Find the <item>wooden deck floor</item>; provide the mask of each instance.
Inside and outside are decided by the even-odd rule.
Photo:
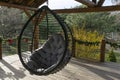
[[[46,76],[42,76],[30,75],[28,71],[24,69],[20,62],[18,56],[16,55],[12,55],[14,56],[8,56],[3,58],[3,60],[0,60],[0,80],[120,80],[120,64],[112,63],[101,63],[89,62],[82,60],[72,59],[68,65],[62,70],[59,72],[55,74],[53,74]]]

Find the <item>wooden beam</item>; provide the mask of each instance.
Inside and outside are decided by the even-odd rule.
[[[99,1],[97,5],[98,7],[102,6],[105,0],[99,0]]]
[[[35,7],[39,7],[37,6],[40,5],[44,4],[47,0],[36,0],[35,5],[36,3]]]
[[[46,14],[45,15],[45,11],[41,13],[41,16],[38,22],[40,23],[44,18]],[[24,10],[25,13],[28,17],[29,18],[33,15],[29,14],[31,13],[27,11],[29,10]],[[35,20],[36,22],[37,18],[36,16],[35,18],[33,18],[32,22],[35,26]]]
[[[4,2],[0,2],[0,6],[4,6],[16,8],[20,9],[24,9],[25,11],[25,9],[34,11],[38,10],[38,8],[34,8],[25,6],[12,4]]]
[[[26,8],[24,11],[25,13],[28,17],[29,18],[32,16],[28,10]],[[33,18],[32,22],[35,26],[35,22]]]
[[[120,11],[120,5],[116,6],[111,6],[97,7],[86,8],[82,8],[70,9],[64,9],[56,10],[52,10],[58,13],[76,13],[89,12],[99,12],[112,11]]]
[[[88,0],[74,0],[76,1],[88,6],[89,7],[93,7],[97,5],[93,2]]]
[[[100,6],[96,7],[84,8],[70,9],[64,9],[52,10],[58,13],[74,13],[87,12],[97,12],[110,11],[120,11],[120,5],[115,5],[117,6],[108,6],[98,7]],[[10,7],[17,8],[24,10],[30,10],[35,11],[39,9],[37,8],[33,8],[19,5],[11,4],[6,3],[4,2],[0,2],[1,7],[2,6],[6,6]],[[103,1],[104,0],[102,0],[102,1]],[[100,4],[100,3],[99,2],[99,4]]]
[[[30,18],[31,16],[30,11],[29,13],[27,9],[24,9],[25,14]]]

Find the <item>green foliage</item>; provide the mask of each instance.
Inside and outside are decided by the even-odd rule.
[[[119,64],[120,62],[120,52],[114,52],[116,57],[116,60]]]
[[[10,38],[13,40],[12,44],[9,44],[9,40],[8,42],[9,38],[7,39],[3,39],[2,44],[2,49],[3,53],[5,56],[10,55],[16,54],[17,52],[17,37],[12,37],[14,38]],[[29,43],[25,41],[25,39],[30,39],[27,37],[23,36],[22,41],[22,51],[28,51],[29,49]],[[28,41],[29,41],[30,40],[28,40]]]
[[[12,55],[17,53],[17,47],[10,46],[9,56],[10,55]]]
[[[115,54],[113,51],[113,48],[109,53],[109,61],[113,62],[117,62]]]
[[[77,40],[76,45],[76,52],[75,56],[79,58],[91,59],[95,60],[94,59],[99,61],[100,55],[99,56],[100,52],[100,43],[104,36],[103,35],[99,35],[97,31],[86,31],[85,28],[83,28],[73,27],[73,31],[75,39]],[[82,44],[78,42],[78,41],[82,42]]]
[[[65,21],[68,25],[72,27],[72,26],[76,25],[77,26],[82,26],[83,22],[85,21],[83,16],[81,14],[77,13],[78,14],[70,14],[66,17]]]
[[[112,43],[114,42],[106,41],[106,44],[108,44],[112,47],[116,48],[120,48],[120,44],[116,42]]]
[[[100,35],[96,30],[92,31],[86,31],[86,30],[83,26],[82,28],[74,27],[73,27],[73,31],[74,37],[78,40],[86,41],[91,42],[101,42],[102,38],[103,40],[104,35]]]
[[[119,26],[118,25],[120,24],[116,23],[116,16],[115,15],[111,15],[111,13],[109,12],[101,12],[97,13],[91,12],[93,13],[84,13],[70,14],[66,17],[66,20],[65,20],[68,25],[72,27],[73,26],[75,25],[80,27],[84,24],[82,23],[85,23],[85,26],[86,30],[94,30],[92,31],[96,30],[100,33],[117,32],[116,31],[118,30]]]
[[[21,26],[23,23],[22,19],[21,12],[19,9],[9,8],[1,6],[0,11],[0,36],[3,36],[3,38],[7,38],[12,37],[18,35],[19,31],[22,27]]]

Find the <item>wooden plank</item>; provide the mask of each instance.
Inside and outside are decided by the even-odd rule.
[[[97,7],[87,8],[83,8],[69,9],[62,9],[52,10],[58,13],[76,13],[89,12],[99,12],[112,11],[120,11],[120,5],[116,6],[111,6]]]
[[[101,6],[102,6],[105,1],[106,0],[99,0],[98,4],[96,5],[100,7]]]
[[[23,0],[16,0],[15,4],[16,3],[21,4]]]
[[[34,1],[35,0],[30,0],[28,3],[28,5],[31,5]]]
[[[34,11],[38,10],[38,8],[34,8],[21,5],[12,4],[3,2],[0,2],[0,5],[3,6],[11,7],[21,9],[26,9]]]
[[[19,2],[21,0],[15,0],[15,2]]]
[[[14,55],[3,57],[3,60],[0,61],[0,79],[3,80],[120,80],[120,65],[119,63],[107,62],[103,63],[87,61],[80,59],[78,59],[72,58],[67,66],[65,66],[65,68],[58,72],[54,74],[46,75],[48,76],[43,75],[43,76],[32,75],[24,68],[20,62],[17,54],[15,55]],[[12,74],[7,74],[7,73],[11,73]]]
[[[27,0],[23,0],[21,4],[21,5],[25,6],[29,6],[26,4],[29,2]]]
[[[46,3],[44,2],[48,0],[39,0],[41,1],[38,0],[35,5],[36,8],[38,5],[42,5],[44,3]]]
[[[115,5],[117,6],[110,6],[98,7],[84,8],[70,9],[62,9],[52,10],[58,13],[74,13],[87,12],[97,12],[110,11],[119,11],[120,9],[120,5]],[[11,7],[21,9],[25,10],[23,9],[25,9],[29,10],[34,11],[38,10],[38,8],[33,8],[25,6],[12,4],[7,3],[3,2],[0,2],[0,5],[3,6]]]
[[[93,7],[97,5],[93,2],[88,0],[74,0],[76,1],[88,6],[89,7]]]

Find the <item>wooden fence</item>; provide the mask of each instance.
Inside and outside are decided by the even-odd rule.
[[[105,60],[105,44],[106,44],[105,40],[103,40],[101,41],[100,52],[100,62],[104,62]],[[72,52],[74,57],[75,57],[76,51],[76,41],[77,40],[73,39],[74,40],[73,43],[72,49],[73,47],[72,51],[73,50]],[[2,41],[0,41],[0,59],[2,59],[2,53],[3,51],[2,52],[3,48],[2,50],[3,45],[2,47]],[[16,43],[16,47],[17,49],[17,45]],[[16,40],[16,42],[17,42],[17,41]],[[28,47],[29,49],[29,46]],[[17,53],[17,52],[16,51],[16,53]]]
[[[100,49],[98,50],[99,54],[99,60],[100,62],[104,62],[105,60],[105,48],[106,44],[105,40],[102,40],[100,44]],[[77,43],[77,42],[74,38],[73,41],[74,39],[73,44],[73,50],[72,48],[73,52],[72,52],[74,57],[76,57],[76,54],[79,54],[77,53],[81,54],[78,50],[77,52],[78,49],[76,48],[80,48],[76,45]],[[80,58],[84,59],[85,58],[80,57]],[[88,55],[89,56],[90,56],[89,52]],[[81,45],[80,43],[79,45]],[[90,60],[89,58],[88,60]],[[88,47],[89,47],[89,46],[88,45]],[[93,60],[94,60],[94,59],[93,58]]]

